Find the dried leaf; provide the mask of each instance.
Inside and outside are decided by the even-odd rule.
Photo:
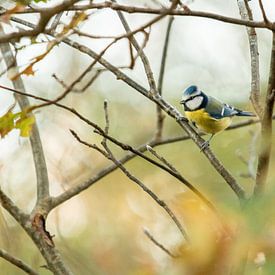
[[[24,10],[25,6],[21,4],[17,4],[15,7],[9,10],[8,10],[0,17],[2,22],[8,23],[10,19],[10,18],[13,14],[17,12],[22,11]]]

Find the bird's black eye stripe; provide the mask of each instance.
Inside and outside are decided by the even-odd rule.
[[[189,101],[192,100],[198,96],[199,95],[194,95],[196,96],[192,96],[185,100],[182,100],[181,103],[184,104]]]

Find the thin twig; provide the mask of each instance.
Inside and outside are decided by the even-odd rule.
[[[65,0],[67,1],[62,1],[62,3],[58,5],[48,8],[43,8],[36,11],[40,14],[40,16],[39,21],[32,30],[22,30],[18,32],[13,32],[6,34],[0,34],[0,43],[5,43],[14,41],[18,40],[22,37],[32,37],[44,32],[45,29],[48,23],[53,16],[62,12],[66,10],[79,0]]]
[[[188,123],[178,110],[166,101],[158,94],[153,94],[148,91],[116,67],[111,64],[103,58],[89,48],[72,40],[68,38],[64,38],[63,42],[80,51],[90,56],[115,75],[119,79],[123,81],[131,87],[158,105],[170,116],[176,120],[181,127],[191,138],[200,149],[203,145],[204,141]],[[238,184],[236,180],[226,168],[222,164],[212,152],[208,146],[202,151],[208,159],[217,172],[221,175],[226,182],[236,194],[240,200],[245,200],[245,192],[242,187]],[[27,25],[31,27],[33,25],[27,22]],[[21,25],[23,22],[21,19],[20,21]],[[48,34],[53,35],[50,31]]]
[[[264,21],[266,24],[270,24],[270,22],[267,17],[266,14],[262,1],[263,0],[259,0],[259,4],[262,14]]]
[[[103,145],[106,151],[109,155],[109,159],[113,161],[114,165],[115,163],[125,175],[139,186],[145,192],[157,202],[167,213],[172,219],[175,223],[178,228],[187,242],[191,242],[190,241],[189,237],[186,231],[181,224],[173,212],[169,207],[163,200],[159,199],[157,195],[146,186],[137,178],[126,169],[114,156],[110,150],[106,145]]]
[[[157,202],[157,204],[161,206],[173,220],[185,239],[188,243],[190,241],[188,236],[185,230],[175,215],[165,202],[159,199],[157,195],[151,190],[146,186],[137,178],[127,170],[120,161],[116,159],[113,154],[108,147],[106,142],[102,142],[103,148],[104,146],[105,152],[96,145],[90,144],[84,141],[72,130],[70,130],[72,134],[76,139],[79,142],[83,144],[100,152],[104,156],[110,160],[130,179],[137,184],[140,188]]]
[[[39,274],[35,271],[28,265],[21,260],[15,257],[4,250],[2,249],[0,249],[0,257],[1,257],[12,264],[13,265],[17,267],[26,273],[32,275],[37,275]]]
[[[174,166],[170,163],[163,157],[158,154],[149,144],[148,146],[147,144],[146,149],[158,159],[165,165],[170,169],[176,173],[178,173],[179,175],[179,173]]]
[[[153,237],[148,230],[144,228],[143,233],[144,231],[144,233],[149,239],[150,240],[158,247],[167,254],[171,257],[173,258],[177,258],[178,256],[175,255],[171,252]]]
[[[161,96],[162,94],[163,84],[165,68],[167,58],[167,54],[170,36],[172,25],[174,18],[173,16],[170,16],[168,22],[166,33],[165,40],[163,48],[161,63],[158,81],[158,91]],[[156,107],[157,117],[157,123],[156,130],[155,139],[160,140],[162,137],[162,133],[164,121],[165,116],[162,113],[162,111],[160,107],[158,106]]]
[[[174,118],[178,123],[192,139],[200,149],[204,143],[204,141],[188,123],[186,119],[180,114],[178,110],[158,95],[153,95],[140,85],[116,67],[111,64],[97,54],[89,48],[70,39],[64,37],[63,42],[80,51],[88,55],[97,60],[100,64],[106,68],[111,72],[116,75],[117,78],[123,81],[133,88],[137,91],[156,103],[157,105],[161,106],[164,111],[170,116]],[[208,158],[212,165],[224,179],[227,183],[233,190],[240,200],[245,199],[245,193],[242,187],[238,184],[234,178],[225,168],[222,164],[208,147],[203,150],[203,152],[207,158]],[[22,20],[19,21],[22,23]]]

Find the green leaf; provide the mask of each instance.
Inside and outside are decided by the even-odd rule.
[[[46,0],[34,0],[34,2],[39,3],[39,2],[43,2],[46,3],[48,1]]]
[[[20,136],[23,137],[29,137],[33,126],[35,122],[35,117],[33,115],[27,116],[26,115],[23,111],[21,114],[21,118],[20,119],[16,121],[15,125],[15,129],[16,128],[20,130]]]
[[[14,129],[14,120],[17,115],[13,113],[9,110],[6,114],[1,117],[0,118],[0,132],[1,138],[5,137],[10,131]]]

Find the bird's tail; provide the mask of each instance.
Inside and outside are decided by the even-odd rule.
[[[255,117],[256,115],[255,114],[251,112],[238,110],[239,112],[235,115],[238,116],[246,116]]]

